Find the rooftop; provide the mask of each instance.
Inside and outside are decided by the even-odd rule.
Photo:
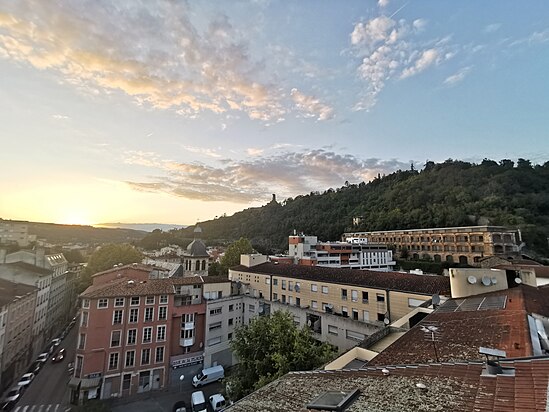
[[[372,367],[355,370],[292,372],[256,391],[225,410],[229,412],[276,411],[310,411],[305,406],[324,393],[331,391],[340,391],[349,392],[358,388],[361,394],[344,409],[348,412],[369,411],[540,411],[546,411],[547,397],[547,386],[549,379],[549,358],[514,360],[501,362],[502,366],[515,368],[515,375],[486,375],[482,362],[422,364]]]
[[[0,306],[3,306],[17,299],[17,297],[26,295],[33,292],[38,289],[36,287],[19,283],[15,283],[4,279],[0,279]]]
[[[418,293],[432,295],[436,293],[441,294],[449,294],[450,290],[449,277],[434,275],[418,275],[396,272],[380,272],[376,271],[321,267],[319,266],[281,265],[268,262],[251,267],[240,265],[232,268],[230,270],[249,273],[270,274],[285,277],[304,280],[363,287]]]
[[[515,232],[516,230],[507,228],[502,226],[491,226],[485,225],[483,226],[474,226],[452,227],[433,228],[415,229],[402,229],[396,230],[374,231],[369,232],[367,231],[354,231],[346,232],[344,235],[351,233],[370,234],[400,233],[403,232],[437,232],[441,231],[448,232],[454,231],[458,232],[462,232],[469,231],[469,232],[498,231]]]
[[[118,265],[104,271],[93,274],[92,277],[100,276],[106,274],[119,271],[125,269],[131,268],[131,269],[143,271],[149,273],[154,269],[152,266],[138,263],[131,263],[133,264],[121,265],[123,266]]]
[[[51,275],[52,271],[48,269],[43,268],[24,262],[15,262],[13,263],[0,264],[0,267],[4,267],[10,269],[12,269],[20,273],[21,271],[36,274],[43,276]]]

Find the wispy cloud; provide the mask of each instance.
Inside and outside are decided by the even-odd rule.
[[[417,19],[410,23],[403,19],[398,20],[382,15],[355,25],[350,36],[353,54],[360,62],[357,71],[358,77],[365,81],[365,88],[360,99],[356,105],[354,110],[368,110],[376,104],[378,96],[390,79],[405,79],[418,74],[429,68],[453,57],[454,53],[453,48],[450,44],[450,36],[425,42],[414,41],[416,35],[425,30],[428,22],[424,19]]]
[[[182,146],[183,149],[189,152],[202,155],[213,158],[220,158],[223,156],[217,152],[217,151],[213,149],[200,147],[192,146],[188,146],[184,145],[186,146]]]
[[[443,83],[448,86],[452,86],[462,81],[470,72],[472,68],[472,66],[466,66],[468,67],[461,68],[459,71],[452,75],[446,78]]]
[[[160,109],[171,109],[183,115],[194,116],[203,111],[218,113],[234,110],[245,112],[250,118],[271,121],[279,119],[287,113],[284,95],[278,87],[261,80],[261,63],[253,60],[248,53],[248,43],[231,24],[228,18],[222,15],[205,25],[198,26],[190,19],[193,14],[188,3],[167,1],[134,3],[130,2],[46,2],[37,0],[3,2],[0,18],[0,57],[26,62],[39,69],[56,71],[67,82],[89,92],[105,92],[120,90],[132,98],[136,103]]]
[[[51,116],[53,119],[58,120],[68,120],[69,118],[69,116],[59,114],[55,114]]]
[[[304,117],[313,117],[319,120],[328,120],[334,117],[334,113],[333,108],[323,103],[318,99],[312,96],[309,96],[302,93],[297,89],[293,88],[290,94],[298,109]]]
[[[161,159],[154,153],[131,154],[132,163],[138,158],[142,164],[153,165],[161,176],[153,177],[144,182],[132,181],[126,183],[136,190],[168,193],[175,196],[206,201],[227,201],[244,203],[265,200],[274,191],[282,197],[288,197],[315,191],[321,188],[340,187],[345,181],[356,182],[367,181],[381,173],[388,173],[409,167],[409,162],[401,162],[394,159],[386,161],[373,158],[363,160],[351,155],[341,155],[329,150],[319,149],[301,152],[284,152],[269,156],[256,156],[250,160],[242,161],[231,160],[218,167],[194,163],[181,163]]]
[[[484,32],[489,33],[493,33],[497,31],[501,28],[501,23],[495,23],[491,24],[485,25]]]
[[[526,44],[531,45],[543,44],[549,42],[549,29],[539,31],[535,31],[525,37],[516,40],[510,43],[510,46],[514,46]]]

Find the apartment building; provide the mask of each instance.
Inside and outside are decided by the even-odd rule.
[[[71,380],[72,401],[76,403],[98,396],[102,399],[121,397],[167,387],[173,368],[186,368],[203,362],[204,356],[205,335],[206,299],[216,299],[230,293],[230,281],[226,278],[196,276],[185,278],[157,278],[153,267],[135,264],[110,269],[92,276],[92,285],[80,295],[82,308],[74,376]]]
[[[28,226],[29,222],[25,221],[21,221],[7,220],[0,219],[0,244],[16,244],[22,247],[27,247],[31,242],[36,241],[36,235],[28,235]]]
[[[340,315],[356,321],[373,322],[379,325],[399,319],[423,303],[431,299],[434,294],[449,295],[450,291],[449,279],[443,276],[427,275],[417,275],[405,273],[366,271],[359,271],[348,269],[279,264],[268,262],[266,256],[256,255],[242,255],[240,265],[229,270],[229,278],[245,289],[249,296],[304,308],[313,312],[326,312]]]
[[[363,239],[369,243],[383,243],[395,246],[396,252],[400,254],[405,253],[412,259],[428,258],[438,262],[443,261],[480,266],[480,260],[487,256],[497,256],[505,258],[518,258],[520,251],[521,235],[520,231],[498,226],[469,226],[461,227],[419,229],[385,231],[363,232],[347,232],[342,235],[342,239],[353,238]]]
[[[37,288],[19,283],[16,283],[0,279],[0,308],[2,308],[2,313],[0,317],[1,327],[3,330],[3,339],[1,363],[1,386],[2,390],[7,388],[11,384],[24,372],[33,358],[32,347],[32,341],[33,337],[32,330],[36,304],[37,294]]]
[[[390,271],[396,263],[393,259],[392,250],[388,249],[385,244],[375,243],[361,242],[359,238],[348,238],[343,242],[319,242],[316,236],[307,236],[302,234],[289,236],[289,256],[293,258],[293,262],[297,264],[311,266],[320,266],[338,268],[365,269],[384,271]]]

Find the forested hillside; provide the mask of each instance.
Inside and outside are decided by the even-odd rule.
[[[343,232],[351,228],[352,218],[360,216],[363,221],[352,230],[380,230],[439,227],[482,224],[501,225],[521,228],[529,249],[548,257],[549,217],[549,162],[533,166],[528,160],[520,159],[516,164],[508,159],[498,162],[486,159],[480,165],[451,159],[439,164],[428,162],[423,170],[398,171],[387,176],[381,176],[368,183],[347,184],[340,188],[327,190],[287,199],[280,203],[272,202],[262,207],[248,209],[230,216],[200,223],[204,239],[232,241],[242,236],[250,239],[257,250],[273,252],[287,249],[287,237],[293,230],[316,235],[322,240],[338,240]],[[173,233],[179,237],[192,238],[192,227]]]
[[[79,225],[67,225],[47,223],[29,222],[28,227],[28,233],[37,235],[38,239],[46,239],[51,243],[80,243],[87,244],[120,243],[126,243],[139,241],[146,236],[147,232],[129,229],[107,228],[96,228],[91,226]]]

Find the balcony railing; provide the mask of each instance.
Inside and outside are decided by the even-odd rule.
[[[193,345],[194,345],[194,336],[193,338],[189,338],[187,339],[181,338],[180,341],[180,346],[185,347],[189,347]]]
[[[194,329],[195,325],[194,322],[184,322],[186,323],[182,323],[182,325],[181,329],[184,330],[190,330]]]

